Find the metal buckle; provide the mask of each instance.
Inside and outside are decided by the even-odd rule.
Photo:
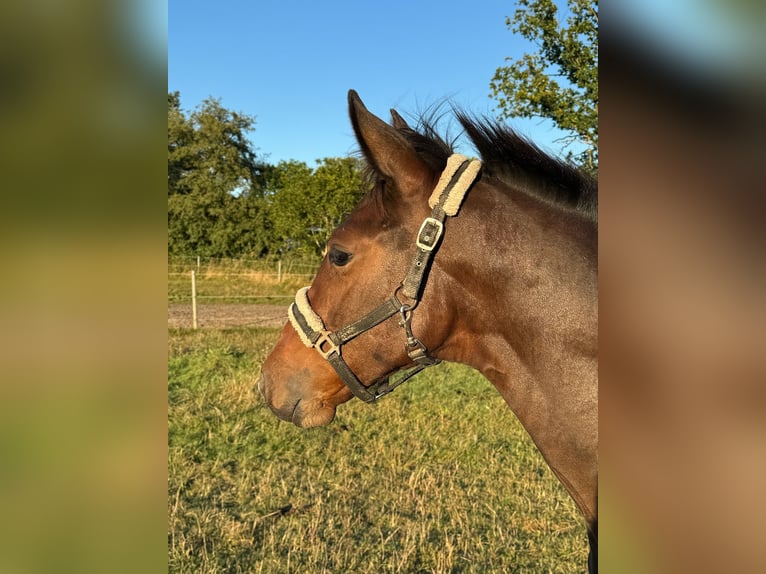
[[[314,347],[321,356],[326,360],[335,351],[340,357],[340,347],[333,342],[330,337],[331,333],[327,331],[322,331],[320,336],[314,344]]]
[[[429,216],[422,223],[416,239],[416,244],[418,248],[429,252],[433,250],[443,232],[443,223],[435,218]],[[433,229],[426,229],[429,225],[433,227]]]

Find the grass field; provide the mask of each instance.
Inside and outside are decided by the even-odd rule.
[[[240,329],[220,330],[169,330],[169,409],[168,551],[170,572],[339,573],[492,573],[499,572],[558,573],[585,572],[587,549],[585,529],[572,501],[550,472],[526,434],[493,387],[476,373],[462,366],[442,365],[424,372],[373,407],[354,400],[340,407],[335,421],[330,426],[306,431],[277,420],[253,391],[260,364],[276,340],[278,329]]]
[[[247,260],[202,260],[201,266],[197,267],[195,259],[173,259],[168,262],[168,302],[191,302],[191,271],[195,269],[197,297],[201,303],[234,303],[251,302],[264,303],[283,302],[292,298],[298,289],[310,283],[319,264],[318,260],[307,258],[285,261],[279,267],[277,262],[257,259]]]

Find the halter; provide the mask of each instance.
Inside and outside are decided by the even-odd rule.
[[[366,402],[373,402],[427,367],[438,364],[439,360],[429,355],[426,347],[412,332],[411,322],[413,313],[420,301],[430,264],[438,249],[444,230],[444,222],[447,216],[456,216],[467,192],[480,171],[481,161],[458,154],[452,154],[429,200],[430,214],[422,223],[417,235],[415,243],[417,250],[406,277],[388,300],[359,319],[341,328],[331,332],[327,330],[321,317],[312,309],[307,295],[309,287],[300,288],[288,312],[290,321],[305,345],[314,349],[331,364],[341,379],[356,397]],[[342,357],[342,346],[361,334],[366,332],[395,315],[399,315],[399,324],[405,332],[405,352],[416,365],[405,371],[400,378],[392,382],[387,378],[367,387],[363,385]],[[413,303],[402,303],[400,294]]]

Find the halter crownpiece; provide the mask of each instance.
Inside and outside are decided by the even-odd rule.
[[[460,154],[453,154],[449,158],[437,184],[429,199],[429,207],[434,208],[439,202],[440,197],[457,173],[458,179],[450,188],[448,196],[444,201],[442,208],[446,215],[451,216],[456,215],[469,188],[475,179],[481,167],[481,161],[474,159],[470,159]]]
[[[412,332],[411,323],[413,312],[419,303],[426,280],[430,262],[437,250],[444,230],[444,222],[447,216],[456,216],[467,192],[477,177],[481,168],[481,161],[458,154],[452,154],[429,199],[429,206],[433,209],[419,229],[415,243],[417,250],[406,277],[388,300],[356,321],[332,332],[328,331],[321,317],[312,309],[308,297],[309,286],[300,289],[288,311],[289,319],[304,345],[315,350],[332,365],[341,379],[355,396],[366,402],[372,402],[389,392],[425,368],[437,364],[439,360],[429,355],[425,346]],[[398,313],[400,317],[399,324],[405,332],[405,352],[416,365],[392,383],[387,378],[373,385],[365,386],[353,372],[341,355],[343,345],[359,335],[371,329]],[[398,293],[402,294],[413,303],[401,303]]]

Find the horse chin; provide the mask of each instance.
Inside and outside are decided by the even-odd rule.
[[[292,421],[296,426],[303,428],[309,428],[328,425],[334,420],[336,412],[335,407],[324,404],[317,405],[315,401],[307,401],[309,402],[300,401],[293,412]]]

